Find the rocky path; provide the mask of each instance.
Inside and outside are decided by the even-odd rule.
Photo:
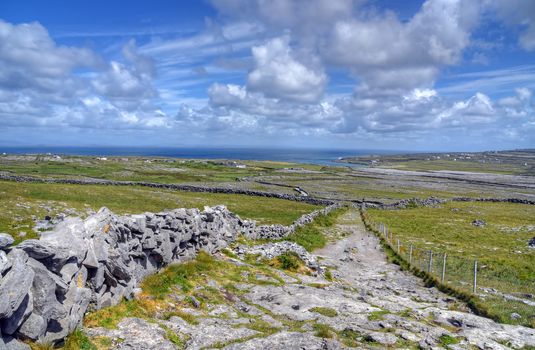
[[[345,233],[344,238],[316,252],[320,262],[335,278],[331,281],[320,275],[316,276],[293,274],[272,269],[285,282],[276,283],[267,276],[255,276],[261,283],[251,283],[250,279],[234,286],[240,291],[223,303],[211,305],[207,310],[192,309],[182,310],[197,316],[196,323],[192,324],[177,316],[164,320],[124,319],[115,330],[96,328],[84,330],[92,337],[103,336],[111,338],[114,349],[177,349],[177,342],[170,341],[169,331],[185,340],[181,346],[190,349],[340,349],[347,348],[370,349],[511,349],[530,349],[535,346],[535,330],[525,327],[502,325],[469,313],[462,304],[433,288],[426,288],[419,279],[388,263],[376,237],[365,232],[357,211],[350,211],[340,219],[335,231]],[[210,286],[220,288],[215,281],[209,281]],[[236,264],[247,264],[238,260],[229,259]]]

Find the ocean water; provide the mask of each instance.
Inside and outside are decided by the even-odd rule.
[[[310,149],[284,149],[252,148],[171,148],[149,147],[47,147],[0,147],[0,153],[17,154],[40,154],[47,153],[71,155],[100,156],[155,156],[170,157],[192,159],[218,159],[241,160],[268,160],[301,163],[336,166],[346,166],[349,164],[338,163],[336,160],[343,157],[368,155],[375,154],[392,154],[399,153],[399,151],[377,150],[362,150]]]

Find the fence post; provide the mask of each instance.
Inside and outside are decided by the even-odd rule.
[[[444,283],[445,279],[446,263],[447,255],[445,252],[443,255],[442,273],[441,278],[441,282]]]
[[[474,262],[473,279],[473,293],[476,294],[477,290],[477,268],[478,264],[476,259]]]
[[[433,256],[433,252],[431,249],[429,252],[429,258],[428,273],[431,273],[432,271],[432,264]]]
[[[400,242],[398,238],[397,241],[397,253],[400,254]]]
[[[413,264],[412,263],[413,246],[413,245],[411,242],[409,252],[409,265]]]

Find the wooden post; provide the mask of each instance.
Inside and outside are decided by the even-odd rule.
[[[411,242],[409,252],[409,265],[413,264],[412,263],[413,246],[413,245]]]
[[[431,273],[432,271],[432,266],[433,256],[433,252],[431,249],[429,252],[429,258],[428,273]]]
[[[476,259],[474,262],[473,279],[473,293],[476,294],[477,292],[477,268],[478,264]]]
[[[445,252],[443,255],[443,262],[442,269],[441,282],[444,283],[445,279],[446,263],[447,255]]]

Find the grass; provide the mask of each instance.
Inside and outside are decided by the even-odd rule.
[[[385,310],[380,310],[382,311],[377,311],[371,312],[368,316],[368,320],[371,321],[379,321],[384,319],[384,315],[389,314],[389,312]]]
[[[253,161],[238,161],[248,167],[242,169],[235,167],[223,160],[199,160],[153,157],[108,157],[108,161],[102,161],[92,157],[76,156],[64,157],[60,160],[54,160],[40,155],[23,157],[13,160],[6,157],[0,157],[0,169],[16,174],[44,177],[71,178],[91,177],[103,179],[129,181],[140,181],[164,183],[224,182],[234,181],[239,178],[275,173],[279,169],[298,166],[310,170],[320,170],[322,166],[296,164],[283,162]]]
[[[535,308],[522,303],[506,301],[498,297],[488,296],[481,298],[472,294],[473,260],[477,259],[479,263],[478,276],[478,286],[495,288],[506,293],[535,293],[535,257],[527,249],[527,238],[532,235],[519,229],[517,233],[513,228],[524,227],[532,222],[534,206],[504,203],[448,203],[439,208],[419,208],[391,211],[368,210],[368,215],[376,222],[384,222],[394,234],[391,246],[385,249],[392,262],[414,272],[425,280],[427,285],[434,286],[466,302],[475,312],[504,323],[519,324],[530,327],[535,327]],[[446,278],[442,284],[440,278],[443,259],[440,251],[447,251]],[[472,221],[476,218],[484,219],[488,224],[483,228],[473,226]],[[414,243],[412,265],[408,266],[409,255],[408,242]],[[435,250],[431,273],[429,273],[429,249]],[[522,317],[516,320],[511,318],[511,312],[518,312]],[[398,237],[402,243],[400,252],[396,252]],[[387,243],[382,235],[382,243]]]
[[[137,213],[148,211],[154,212],[181,207],[196,207],[201,209],[206,205],[213,205],[224,204],[231,210],[242,217],[256,220],[261,224],[272,224],[276,223],[287,225],[302,215],[319,208],[310,204],[273,198],[256,197],[243,195],[187,192],[139,187],[123,187],[88,185],[18,183],[6,181],[0,181],[0,232],[6,232],[12,234],[17,241],[29,238],[36,238],[37,234],[32,230],[33,224],[32,215],[41,218],[72,208],[82,213],[89,209],[97,210],[104,205],[118,214]],[[26,236],[21,237],[17,234],[21,231],[26,232]]]
[[[294,251],[290,251],[282,254],[272,259],[269,263],[270,267],[271,266],[289,271],[296,272],[306,270],[304,263],[300,258],[297,253],[293,252]]]
[[[325,246],[327,242],[327,238],[323,231],[327,228],[334,226],[337,218],[345,212],[348,208],[342,208],[331,211],[328,215],[320,215],[310,224],[296,228],[295,232],[286,238],[284,239],[286,240],[294,242],[304,247],[307,251],[311,252]]]
[[[313,325],[313,329],[315,330],[315,336],[322,338],[330,339],[336,337],[336,332],[329,325],[317,323]]]
[[[335,309],[326,307],[314,307],[310,309],[309,310],[309,311],[321,314],[322,315],[328,317],[334,317],[338,315],[338,313]]]
[[[479,276],[481,286],[495,288],[504,292],[520,292],[535,293],[535,256],[527,246],[527,242],[535,235],[535,206],[506,203],[479,203],[449,202],[438,208],[419,208],[391,211],[369,210],[369,215],[376,222],[382,222],[405,244],[402,253],[406,254],[409,241],[420,250],[413,252],[413,259],[427,259],[428,251],[447,252],[447,276],[469,283],[472,272],[473,260],[477,259],[480,267]],[[439,254],[434,260],[433,270],[438,272],[443,264]],[[472,222],[477,219],[486,221],[485,227],[475,227]],[[529,227],[533,227],[533,231],[529,231]]]
[[[452,336],[445,334],[441,336],[440,335],[439,341],[442,346],[446,347],[450,345],[458,344],[459,342],[459,340]]]

